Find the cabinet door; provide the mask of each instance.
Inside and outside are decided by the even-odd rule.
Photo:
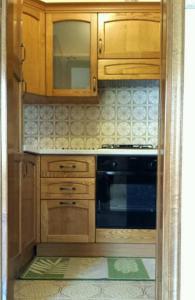
[[[59,201],[55,200],[41,200],[41,242],[68,242],[72,243],[77,242],[95,242],[95,201],[81,200],[63,200]]]
[[[160,58],[160,12],[150,12],[146,11],[142,12],[135,12],[121,13],[100,13],[98,16],[98,58],[132,58],[136,59],[145,58]]]
[[[17,257],[20,253],[20,199],[21,201],[20,196],[21,195],[20,191],[21,181],[20,182],[21,176],[21,169],[22,159],[18,157],[17,159],[14,154],[9,154],[8,159],[9,157],[8,164],[8,218],[8,231],[9,245],[8,250],[9,258]]]
[[[23,11],[23,26],[22,28],[24,53],[23,56],[23,76],[26,83],[26,92],[34,94],[38,94],[43,95],[45,94],[45,15],[42,11],[37,8],[31,7],[24,4]]]
[[[10,62],[12,64],[11,68],[13,68],[13,73],[19,82],[20,81],[22,80],[22,63],[21,65],[22,57],[22,51],[21,44],[22,46],[21,27],[22,6],[23,1],[21,0],[14,0],[10,6],[13,5],[11,14],[13,14],[13,25],[11,29],[8,24],[9,29],[8,40],[8,48],[7,46],[8,55],[9,57],[9,53],[11,50],[13,57],[12,55],[13,60],[10,61],[10,58],[8,61],[8,66]],[[12,40],[11,42],[11,38],[13,38]]]
[[[24,159],[22,167],[22,180],[21,185],[22,189],[21,196],[21,248],[22,252],[29,246],[34,243],[36,243],[36,165],[34,161],[27,158],[24,158]]]
[[[46,67],[47,89],[47,96],[93,96],[97,95],[97,14],[75,13],[66,13],[60,14],[47,14],[46,19],[46,26],[47,30],[46,35]]]

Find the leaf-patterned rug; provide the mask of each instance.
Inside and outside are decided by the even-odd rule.
[[[60,280],[108,280],[155,280],[155,258],[110,257],[36,257],[31,263],[26,270],[20,277],[22,279],[37,280],[35,279],[44,280],[49,280],[47,279],[55,280],[59,279]]]

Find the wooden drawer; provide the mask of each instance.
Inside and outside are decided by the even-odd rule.
[[[103,80],[129,79],[160,79],[160,59],[106,59],[102,60],[98,60],[98,79]]]
[[[65,200],[61,201],[51,200],[41,200],[41,242],[68,242],[72,243],[77,242],[95,242],[95,202],[86,200]]]
[[[41,178],[41,198],[44,199],[95,199],[95,179],[93,178]]]
[[[71,177],[95,177],[95,157],[93,156],[70,156],[58,155],[60,156],[52,155],[41,156],[41,177]]]

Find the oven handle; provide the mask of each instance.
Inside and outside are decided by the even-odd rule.
[[[127,171],[97,171],[97,175],[111,175],[115,176],[113,175],[119,176],[117,175],[122,176],[120,175],[127,176],[150,176],[152,177],[157,175],[157,173],[153,171],[139,172],[133,171],[135,172]]]

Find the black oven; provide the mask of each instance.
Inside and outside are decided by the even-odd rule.
[[[157,174],[157,155],[133,155],[123,156],[103,155],[97,157],[97,170],[96,193],[96,228],[118,228],[141,229],[154,229],[156,226],[156,182]]]

